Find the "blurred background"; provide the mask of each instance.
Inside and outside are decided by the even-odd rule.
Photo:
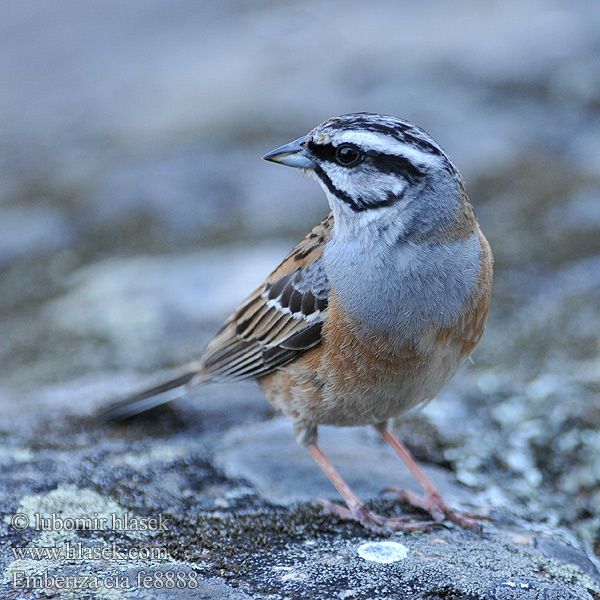
[[[478,408],[489,436],[474,435],[465,421],[445,437],[446,458],[466,484],[495,464],[513,482],[502,488],[527,503],[539,485],[575,499],[569,520],[596,518],[600,497],[600,4],[597,0],[363,1],[347,0],[188,2],[145,0],[79,2],[33,1],[2,2],[0,76],[0,404],[5,415],[78,411],[87,398],[104,399],[147,375],[195,356],[238,302],[329,209],[318,185],[292,171],[260,160],[263,153],[304,134],[328,117],[355,111],[383,112],[408,119],[432,134],[459,167],[496,258],[494,299],[488,329],[474,360],[445,393],[448,403],[431,404],[424,416],[435,425],[459,402]]]

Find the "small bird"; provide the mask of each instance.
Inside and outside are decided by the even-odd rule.
[[[296,440],[304,446],[344,499],[346,506],[321,500],[326,513],[357,522],[370,531],[383,535],[396,531],[424,530],[446,519],[466,529],[480,530],[480,516],[452,509],[388,425],[391,419],[431,400],[454,375],[482,337],[489,307],[492,281],[492,253],[468,198],[462,176],[439,145],[423,130],[400,118],[371,113],[351,113],[327,120],[306,135],[265,155],[263,159],[305,171],[313,176],[325,191],[331,211],[289,254],[253,293],[235,310],[198,359],[169,381],[111,406],[102,414],[105,421],[121,420],[161,404],[202,383],[254,379],[271,404],[293,420]],[[372,425],[404,462],[423,490],[423,495],[393,487],[401,499],[431,514],[429,522],[412,516],[386,517],[371,512],[348,486],[317,444],[317,429],[320,424],[340,426]]]

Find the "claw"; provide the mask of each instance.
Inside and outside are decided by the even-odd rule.
[[[336,517],[341,520],[358,522],[366,529],[378,535],[388,537],[395,532],[412,532],[416,531],[427,532],[434,528],[444,526],[439,523],[434,521],[426,521],[420,520],[415,516],[396,517],[388,518],[377,514],[370,511],[362,504],[353,509],[349,508],[327,500],[321,499],[316,500],[323,508],[325,514]]]
[[[383,492],[391,492],[396,494],[400,500],[408,503],[430,514],[436,522],[440,522],[446,519],[461,527],[478,533],[482,533],[482,525],[480,521],[485,520],[490,520],[490,516],[481,514],[464,512],[449,507],[437,491],[423,496],[420,496],[411,491],[395,487],[388,487]]]

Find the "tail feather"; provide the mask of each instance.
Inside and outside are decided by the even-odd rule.
[[[198,371],[191,371],[146,390],[128,397],[113,404],[102,411],[98,415],[98,419],[104,423],[117,422],[146,411],[167,402],[174,400],[182,395],[192,387],[190,384],[194,384],[193,379],[198,376]]]

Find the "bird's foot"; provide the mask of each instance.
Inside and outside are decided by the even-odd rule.
[[[445,519],[465,529],[480,533],[482,530],[482,526],[481,521],[491,519],[487,514],[470,513],[457,510],[448,506],[437,490],[422,496],[411,491],[395,487],[386,488],[385,492],[392,492],[396,494],[399,499],[430,514],[435,522],[439,523]]]
[[[441,527],[440,523],[436,521],[424,521],[415,516],[397,517],[388,518],[369,511],[362,503],[352,509],[327,500],[319,499],[318,502],[323,508],[324,514],[334,516],[342,520],[359,522],[366,530],[382,536],[389,536],[396,532],[401,532],[428,531],[436,527]]]

